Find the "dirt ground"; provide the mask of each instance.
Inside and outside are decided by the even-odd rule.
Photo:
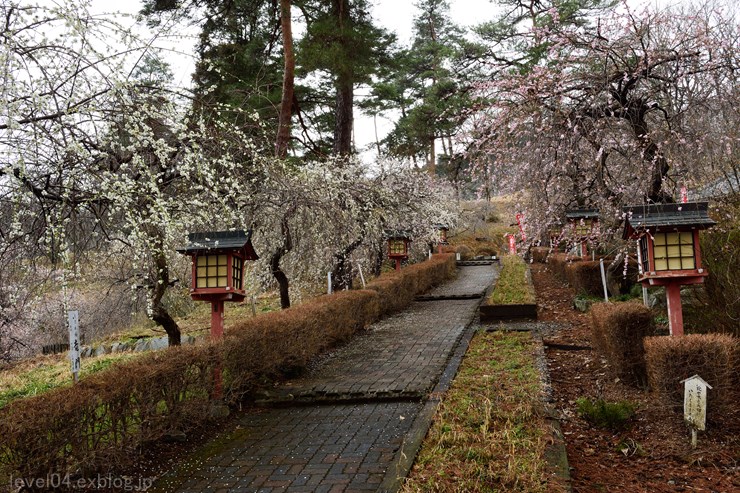
[[[693,451],[690,446],[690,433],[683,421],[682,410],[668,406],[644,389],[631,388],[615,378],[606,362],[591,346],[589,323],[591,316],[572,309],[573,290],[557,279],[545,264],[532,264],[532,271],[538,299],[539,320],[563,323],[563,329],[545,338],[547,360],[555,398],[565,439],[574,492],[708,492],[727,493],[740,491],[740,409],[729,415],[708,417],[707,431],[699,433],[698,447]],[[638,404],[637,413],[627,430],[616,433],[593,427],[577,414],[576,400],[581,397],[602,397],[609,401],[627,400]]]

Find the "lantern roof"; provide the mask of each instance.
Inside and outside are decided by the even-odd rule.
[[[438,223],[434,225],[437,229],[440,229],[449,230],[449,225],[445,223]]]
[[[625,227],[622,238],[629,238],[635,232],[653,228],[681,228],[706,229],[716,224],[708,215],[708,202],[691,202],[689,203],[659,204],[648,204],[623,207],[623,211],[626,215]]]
[[[586,208],[580,207],[566,210],[565,215],[568,220],[593,219],[599,219],[599,209],[591,208]]]
[[[390,230],[386,229],[388,230],[384,230],[385,237],[388,239],[398,239],[411,240],[412,236],[412,232],[408,230]]]
[[[243,230],[189,233],[187,246],[176,251],[183,254],[214,253],[218,251],[231,250],[243,250],[247,260],[256,260],[259,258],[254,250],[251,242],[252,230],[245,231]]]

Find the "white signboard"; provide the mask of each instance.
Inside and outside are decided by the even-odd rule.
[[[81,345],[79,335],[79,314],[77,310],[68,312],[69,346],[70,344],[69,355],[71,363],[71,370],[74,376],[75,383],[78,379],[78,375],[80,370],[80,353]]]
[[[684,417],[686,422],[693,428],[700,430],[705,430],[706,418],[706,411],[707,389],[713,388],[699,376],[695,375],[682,381],[685,387],[684,398]]]

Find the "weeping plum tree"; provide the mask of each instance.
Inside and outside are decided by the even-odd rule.
[[[564,208],[576,205],[597,205],[607,212],[616,210],[620,204],[645,200],[659,202],[672,201],[677,188],[705,172],[707,155],[722,154],[728,163],[738,151],[732,128],[738,124],[727,102],[737,100],[738,24],[722,10],[708,5],[680,9],[633,11],[624,6],[589,22],[563,23],[560,10],[552,9],[540,14],[548,18],[530,24],[530,35],[519,39],[528,40],[529,53],[538,52],[524,63],[492,60],[498,76],[477,86],[481,105],[471,117],[471,152],[511,186],[531,191],[531,204],[535,211],[530,218],[559,216]],[[706,127],[710,114],[722,116]]]
[[[179,330],[162,299],[167,288],[174,282],[169,273],[175,247],[184,241],[184,232],[204,224],[227,227],[240,226],[236,212],[236,179],[251,153],[249,139],[225,125],[208,125],[164,89],[149,81],[128,79],[131,62],[113,48],[123,42],[123,53],[135,53],[144,61],[147,43],[138,44],[126,29],[114,23],[94,19],[79,5],[65,4],[48,8],[2,5],[2,76],[5,105],[0,116],[0,145],[2,152],[3,207],[12,212],[3,217],[2,229],[13,233],[5,238],[28,245],[27,256],[34,260],[43,255],[49,259],[41,268],[60,273],[64,285],[76,272],[72,265],[85,259],[86,255],[116,248],[129,256],[132,274],[127,281],[147,292],[149,315],[166,329],[171,344],[179,343]],[[64,26],[66,34],[49,40],[47,33],[59,32]],[[100,45],[104,40],[111,43],[105,50]]]

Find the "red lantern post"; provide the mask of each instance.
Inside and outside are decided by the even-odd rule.
[[[709,273],[702,267],[699,240],[699,231],[713,226],[715,222],[708,216],[708,204],[704,202],[675,204],[657,204],[630,206],[623,208],[626,218],[623,238],[635,239],[639,241],[639,256],[641,264],[641,274],[638,280],[645,286],[664,286],[666,291],[670,334],[678,336],[684,335],[680,290],[682,285],[701,284]]]
[[[566,211],[566,217],[572,231],[572,235],[578,243],[579,247],[579,256],[583,257],[587,255],[588,251],[588,242],[593,238],[594,234],[598,229],[599,219],[599,209],[575,208]]]
[[[438,224],[437,227],[438,234],[438,238],[437,245],[439,254],[443,253],[443,246],[447,245],[449,244],[447,236],[449,229],[448,225],[442,224]]]
[[[402,261],[407,260],[409,256],[408,251],[411,240],[410,232],[397,230],[386,230],[385,232],[388,243],[388,257],[395,261],[395,270],[400,271]]]

